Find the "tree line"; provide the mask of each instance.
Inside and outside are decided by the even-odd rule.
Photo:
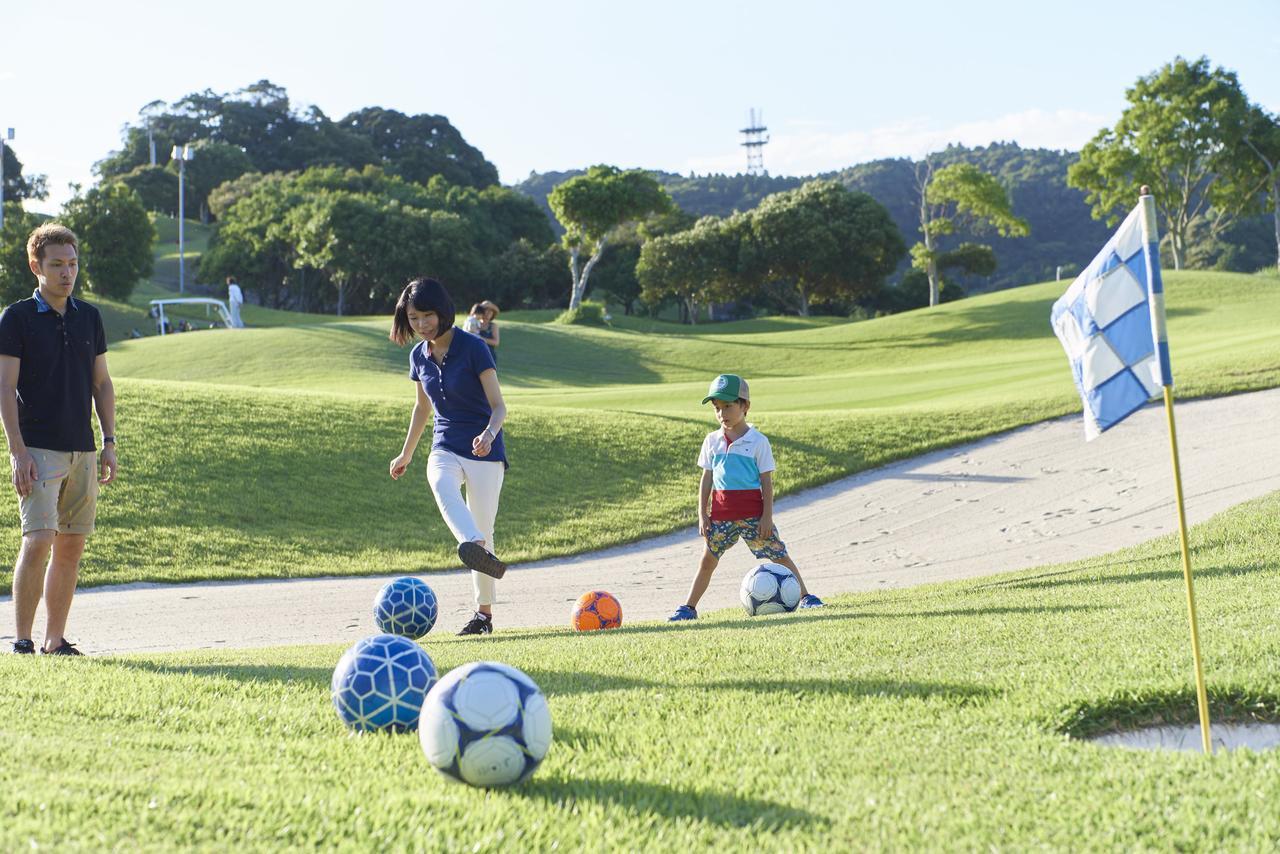
[[[343,313],[385,310],[400,281],[428,269],[449,280],[463,301],[484,296],[515,306],[578,305],[594,288],[630,311],[677,305],[690,322],[703,310],[879,313],[942,301],[997,286],[1072,274],[1089,259],[1145,183],[1155,188],[1169,266],[1260,267],[1280,260],[1280,122],[1249,99],[1232,71],[1179,57],[1126,90],[1127,106],[1113,128],[1103,128],[1079,154],[1022,149],[1006,142],[973,149],[952,145],[921,160],[891,159],[856,166],[815,180],[766,176],[682,176],[602,166],[579,172],[533,175],[515,189],[498,186],[496,169],[443,117],[365,108],[334,122],[316,108],[294,109],[283,89],[265,80],[232,93],[196,92],[170,104],[152,101],[124,131],[123,146],[95,165],[101,182],[69,203],[64,215],[88,236],[87,286],[120,297],[149,272],[152,230],[143,212],[175,208],[178,178],[167,149],[192,143],[197,156],[186,165],[186,205],[216,227],[197,274],[207,282],[234,274],[264,305]],[[7,300],[29,286],[19,245],[29,218],[7,205],[0,264],[0,286]],[[5,147],[6,199],[40,198],[44,177],[23,174],[21,162]],[[146,242],[146,253],[121,248]]]

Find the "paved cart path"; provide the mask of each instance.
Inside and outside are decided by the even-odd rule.
[[[1163,407],[1152,405],[1092,443],[1084,443],[1080,417],[1057,420],[865,472],[778,501],[774,519],[811,588],[820,595],[890,588],[986,575],[1102,554],[1176,530],[1170,458]],[[370,614],[373,597],[387,576],[164,585],[138,584],[81,590],[76,596],[68,633],[89,654],[348,642],[374,631]],[[499,585],[497,628],[566,624],[573,601],[587,589],[608,589],[620,598],[627,621],[663,619],[682,601],[702,550],[694,528],[670,535],[586,555],[513,566]],[[1244,501],[1280,490],[1280,389],[1176,405],[1188,517],[1193,524]],[[458,571],[424,575],[443,605],[436,631],[453,632],[470,615],[470,575]],[[726,555],[700,607],[703,611],[736,606],[738,581],[754,560],[740,545]],[[0,627],[12,632],[11,602],[0,597]]]

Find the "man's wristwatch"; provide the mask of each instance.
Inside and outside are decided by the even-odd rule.
[[[116,443],[116,438],[113,434],[109,436],[102,436],[102,442],[104,446],[108,444],[115,445]]]

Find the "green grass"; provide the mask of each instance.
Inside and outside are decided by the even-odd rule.
[[[737,369],[753,382],[752,420],[771,437],[779,467],[776,484],[781,495],[881,464],[1079,410],[1065,358],[1047,328],[1050,286],[1035,286],[885,319],[773,332],[713,329],[667,334],[510,322],[504,329],[500,371],[511,411],[506,437],[511,461],[496,536],[504,558],[521,561],[578,553],[664,533],[692,523],[696,448],[714,421],[698,402],[716,371]],[[139,580],[168,581],[425,571],[457,566],[451,543],[425,483],[425,445],[409,478],[393,483],[384,472],[403,440],[413,394],[404,352],[388,343],[382,318],[153,338],[113,345],[110,360],[118,391],[121,476],[101,500],[99,529],[84,561],[83,585]],[[1270,327],[1280,310],[1278,279],[1224,274],[1170,274],[1169,294],[1174,366],[1180,396],[1225,394],[1280,384],[1280,341]],[[0,550],[17,551],[18,533],[15,525],[0,527]]]
[[[589,637],[561,630],[503,632],[479,643],[433,632],[422,642],[442,671],[481,657],[510,663],[533,675],[548,695],[556,731],[551,753],[534,778],[519,788],[489,793],[447,783],[426,765],[415,736],[346,736],[328,701],[328,680],[341,646],[75,660],[0,657],[0,738],[0,849],[144,849],[549,850],[553,849],[718,850],[1272,850],[1280,839],[1280,753],[1162,754],[1101,748],[1068,737],[1071,732],[1196,716],[1176,538],[1166,537],[1106,557],[967,582],[840,597],[822,612],[752,619],[727,611],[681,627],[644,623]],[[1193,529],[1204,659],[1216,720],[1275,720],[1280,698],[1280,645],[1273,619],[1280,602],[1280,493],[1235,509]]]
[[[694,414],[709,379],[721,371],[738,372],[752,380],[757,412],[812,411],[914,406],[933,408],[1003,402],[1034,397],[1055,399],[1060,411],[1073,392],[1063,353],[1048,325],[1049,309],[1063,287],[1049,282],[870,321],[833,324],[768,319],[695,328],[648,322],[643,328],[597,328],[504,320],[499,366],[504,390],[513,401],[540,405]],[[386,341],[387,318],[331,319],[315,328],[246,330],[231,341],[221,337],[126,342],[111,359],[117,375],[267,388],[289,388],[402,398],[412,395],[405,381],[407,354]],[[1199,272],[1168,274],[1168,311],[1175,372],[1181,396],[1221,393],[1225,388],[1259,388],[1280,383],[1280,344],[1269,319],[1280,315],[1280,278]]]

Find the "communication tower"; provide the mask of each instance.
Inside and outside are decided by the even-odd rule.
[[[763,146],[769,142],[769,137],[765,135],[767,128],[763,123],[763,111],[752,108],[749,112],[748,126],[740,130],[745,139],[741,144],[747,150],[747,174],[765,174],[763,163]]]

